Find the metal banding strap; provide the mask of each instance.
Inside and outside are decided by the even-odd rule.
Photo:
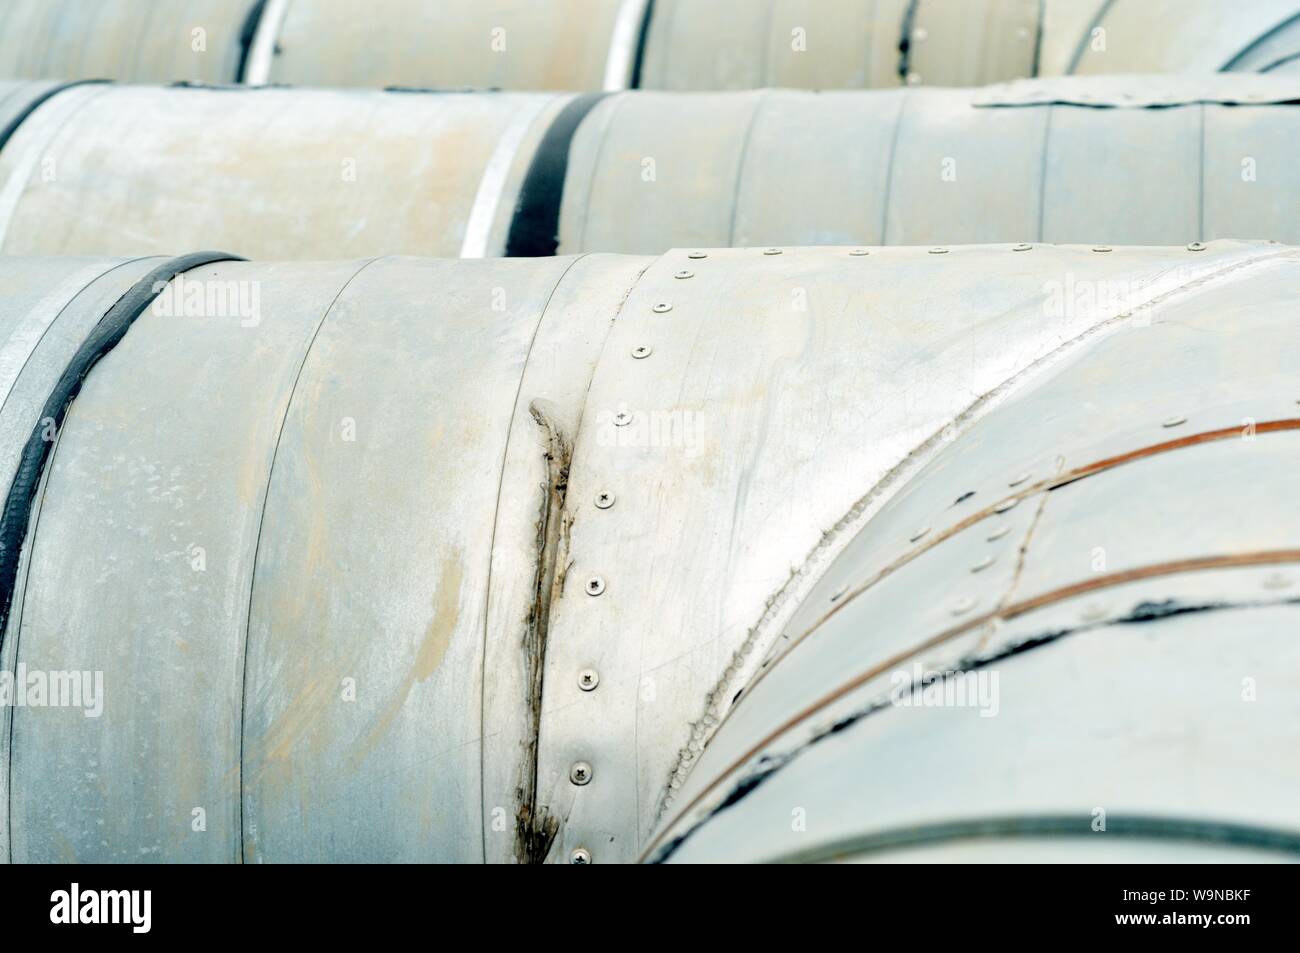
[[[112,81],[101,79],[90,79],[73,81],[57,84],[35,99],[18,115],[7,124],[0,132],[0,149],[1,151],[23,123],[42,105],[58,94],[70,88],[83,85],[108,83]]]
[[[515,158],[528,132],[543,109],[555,101],[539,94],[532,100],[521,106],[502,134],[482,173],[466,226],[460,254],[462,258],[486,258],[492,229]]]
[[[583,119],[608,93],[593,93],[577,97],[560,112],[542,138],[524,180],[509,230],[505,254],[510,257],[543,257],[555,255],[558,248],[558,223],[571,142]]]
[[[602,87],[605,91],[619,91],[636,87],[639,82],[641,67],[648,28],[653,8],[653,0],[622,0],[612,31]]]
[[[246,85],[255,86],[266,85],[269,80],[279,34],[288,6],[288,0],[265,0],[265,6],[253,9],[257,20],[242,58],[238,81]]]
[[[233,82],[243,83],[246,72],[252,45],[262,20],[267,0],[257,0],[250,8],[246,17],[239,36],[240,51],[239,58],[233,78]]]
[[[22,451],[12,483],[8,490],[0,517],[0,647],[8,622],[13,600],[22,547],[26,537],[33,503],[53,445],[45,431],[51,422],[56,432],[61,427],[68,409],[94,365],[118,344],[134,322],[158,296],[166,284],[188,270],[215,262],[244,260],[232,254],[208,251],[177,257],[158,266],[133,285],[100,319],[77,350],[52,389]]]

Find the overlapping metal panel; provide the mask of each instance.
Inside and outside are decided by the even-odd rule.
[[[903,847],[859,836],[944,817],[941,794],[910,798],[903,778],[888,777],[897,811],[864,830],[849,768],[803,780],[818,837],[792,841],[783,780],[801,778],[802,755],[725,812],[706,817],[761,755],[822,746],[815,734],[880,689],[869,679],[786,730],[776,730],[834,686],[895,656],[945,662],[1066,628],[1070,634],[1007,666],[1001,739],[1041,720],[1058,651],[1080,672],[1114,649],[1149,603],[1148,633],[1201,609],[1258,620],[1258,658],[1274,653],[1287,577],[1285,487],[1296,398],[1286,346],[1300,258],[1271,243],[1167,248],[1022,247],[678,250],[655,260],[614,256],[471,262],[392,259],[344,264],[213,264],[172,282],[191,311],[147,311],[89,376],[60,433],[39,494],[3,651],[7,666],[104,671],[104,711],[11,707],[5,753],[12,859],[357,860],[632,860],[660,819],[690,806],[665,837],[690,830],[681,858],[756,857],[728,832],[735,826],[768,857]],[[27,439],[51,380],[93,322],[153,262],[12,260],[0,263],[7,354],[40,345],[3,408],[6,441]],[[1263,784],[1229,811],[1233,785],[1205,783],[1168,805],[1204,821],[1286,827],[1291,816]],[[941,710],[876,737],[877,714],[836,737],[907,753],[913,730],[975,746],[969,723]],[[1020,785],[991,785],[983,809],[1062,810],[1046,761]],[[1119,821],[1165,795],[1158,775],[1120,795],[1121,772],[1097,772]],[[1225,648],[1189,634],[1207,649],[1186,670],[1204,692],[1235,691],[1246,669],[1216,687]],[[1189,715],[1177,692],[1112,709],[1112,719]],[[1059,757],[1086,764],[1099,736],[1064,717]],[[1182,634],[1145,642],[1132,676],[1157,671]],[[1273,691],[1257,717],[1285,729]],[[223,287],[232,311],[211,312],[204,294]],[[1022,750],[984,737],[992,750],[979,767]],[[1259,505],[1215,504],[1248,485]],[[1189,748],[1169,747],[1169,779]],[[947,770],[943,743],[925,755]],[[1098,546],[1108,565],[1088,571]]]

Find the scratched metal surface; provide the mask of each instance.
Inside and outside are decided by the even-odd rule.
[[[255,259],[341,259],[387,253],[455,257],[475,244],[478,256],[501,253],[519,188],[538,139],[568,97],[539,94],[436,95],[355,91],[87,86],[65,91],[36,111],[0,154],[0,249],[9,254],[169,254],[181,249],[219,247]]]
[[[301,85],[339,85],[530,90],[601,90],[622,0],[549,0],[545,3],[521,3],[510,0],[370,0],[364,16],[357,16],[356,0],[289,0],[277,37],[278,50],[271,64],[270,82]]]
[[[0,12],[0,76],[73,80],[101,78],[143,82],[189,81],[218,83],[235,81],[241,53],[241,34],[255,0],[185,0],[178,2],[139,0],[7,0]]]
[[[777,774],[792,773],[817,790],[815,759],[803,756],[890,692],[892,674],[919,662],[925,670],[942,670],[1055,632],[1143,643],[1143,630],[1176,647],[1178,625],[1166,619],[1135,624],[1143,604],[1167,611],[1222,610],[1203,630],[1251,633],[1266,658],[1289,611],[1296,581],[1295,521],[1282,497],[1296,458],[1296,394],[1285,342],[1295,336],[1291,312],[1300,261],[1288,248],[1212,245],[1212,258],[1152,272],[1153,283],[1133,283],[1115,274],[1132,315],[1116,319],[1088,310],[1070,317],[1085,337],[1060,366],[1040,372],[994,409],[957,419],[919,472],[882,505],[783,623],[770,628],[766,656],[728,686],[727,697],[745,687],[738,703],[711,711],[720,725],[690,774],[683,770],[660,844],[688,831],[747,776],[798,752]],[[820,836],[789,840],[791,808],[757,798],[775,841],[753,836],[760,823],[748,807],[723,811],[700,828],[702,846],[683,853],[683,859],[713,849],[713,859],[754,859],[961,816],[961,812],[1044,814],[1074,809],[1042,774],[1071,775],[1080,762],[1095,772],[1119,810],[1147,814],[1207,754],[1185,745],[1130,791],[1122,773],[1097,764],[1103,742],[1121,745],[1121,729],[1072,718],[1052,695],[1050,675],[1041,675],[1043,696],[1025,695],[1004,730],[1001,717],[988,719],[987,740],[939,738],[920,760],[937,760],[977,742],[1006,794],[1001,802],[960,772],[937,794],[902,768],[882,771],[901,783],[878,818],[846,820],[893,753],[893,741],[853,756],[860,777],[840,789],[842,828],[822,827]],[[1170,793],[1164,816],[1195,809],[1296,830],[1298,820],[1248,799],[1237,812],[1232,791],[1191,785],[1189,798]],[[1160,662],[1184,684],[1220,677],[1219,696],[1230,700],[1245,677],[1271,678],[1274,691],[1293,676],[1265,665],[1223,667],[1224,645],[1208,662]],[[1006,739],[1036,719],[1062,739],[1045,761],[1012,771],[1025,751]],[[1135,677],[1056,655],[1047,647],[1043,663],[1082,681]],[[1290,718],[1226,705],[1178,727],[1191,739],[1214,719]],[[912,709],[887,710],[864,717],[910,738]],[[1235,744],[1233,757],[1246,761],[1295,744],[1279,737],[1274,744]],[[1078,290],[1098,290],[1069,266]],[[821,792],[826,810],[842,777]],[[1146,756],[1137,736],[1124,757]],[[754,848],[740,848],[736,821]],[[1172,684],[1149,667],[1142,678]],[[1221,773],[1249,776],[1247,764]],[[908,811],[923,803],[924,821]],[[1155,307],[1133,307],[1154,295]],[[941,594],[918,602],[918,591]]]
[[[595,107],[574,138],[560,221],[560,251],[568,254],[588,250],[659,254],[671,247],[839,243],[890,244],[1047,241],[1168,244],[1219,238],[1300,239],[1300,218],[1280,196],[1300,192],[1300,171],[1289,157],[1300,128],[1300,88],[1292,76],[1225,75],[1169,84],[1168,108],[1140,108],[1152,89],[1143,77],[1045,80],[990,91],[932,90],[815,93],[784,91],[673,95],[647,92],[615,95]]]

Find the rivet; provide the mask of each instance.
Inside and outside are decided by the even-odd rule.
[[[1085,606],[1081,612],[1081,619],[1086,622],[1094,622],[1100,620],[1105,616],[1106,612],[1105,606],[1098,603],[1090,603]]]
[[[1013,497],[999,502],[993,507],[993,511],[1000,514],[1008,511],[1016,506],[1019,501],[1018,498]]]
[[[576,865],[589,865],[592,861],[591,854],[586,848],[575,848],[570,854],[570,863]]]
[[[986,555],[971,567],[971,572],[976,573],[980,572],[992,565],[996,558],[992,555]]]
[[[909,542],[917,542],[927,534],[930,530],[930,526],[925,526],[917,529],[909,538]]]
[[[868,250],[860,248],[854,248],[849,253],[850,256],[859,257],[866,256],[869,254]]]
[[[935,255],[944,254],[948,253],[948,249],[941,247],[930,248],[929,253]]]
[[[849,585],[845,584],[838,589],[835,593],[831,595],[830,600],[832,602],[836,602],[846,594],[849,589]]]
[[[694,272],[689,270],[684,269],[675,273],[674,277],[679,280],[689,279],[694,277]]]
[[[1006,536],[1009,532],[1011,528],[1009,524],[1002,524],[991,531],[986,538],[988,542],[994,542]]]
[[[1106,253],[1112,251],[1112,247],[1105,245],[1093,246],[1092,250],[1093,252],[1102,253]]]
[[[602,510],[611,508],[614,504],[615,500],[615,496],[612,492],[606,491],[601,491],[595,497],[594,504],[597,508]]]
[[[1175,415],[1168,418],[1162,422],[1162,426],[1166,428],[1170,428],[1178,426],[1186,422],[1187,418],[1185,416]]]
[[[648,345],[638,345],[632,349],[631,355],[635,359],[644,359],[651,355],[653,351],[652,347]]]
[[[1291,580],[1279,573],[1274,572],[1267,577],[1262,584],[1265,589],[1275,590],[1288,588],[1291,584]]]
[[[581,761],[573,763],[570,769],[569,776],[572,783],[578,786],[583,786],[589,783],[592,777],[592,767],[586,762]]]
[[[1205,250],[1206,246],[1204,243],[1197,241],[1189,243],[1186,247],[1190,251],[1200,251]]]
[[[1025,243],[1020,243],[1013,246],[1012,250],[1017,252],[1021,252],[1033,249],[1032,248],[1032,245]]]
[[[590,578],[586,584],[585,591],[592,596],[600,596],[605,590],[605,582],[601,576],[595,575]]]
[[[707,253],[703,251],[693,251],[688,254],[687,258],[695,260],[704,259],[708,257]]]
[[[1011,487],[1015,487],[1028,480],[1033,474],[1029,472],[1025,472],[1010,480],[1008,485]]]
[[[616,426],[621,427],[626,426],[632,422],[632,415],[626,411],[621,411],[616,413],[613,421]]]
[[[975,605],[975,600],[969,597],[965,597],[957,601],[951,608],[951,614],[956,615],[961,615],[971,610]]]
[[[583,669],[578,676],[578,685],[582,691],[589,692],[595,689],[599,683],[599,677],[597,672],[593,669]]]
[[[672,304],[665,302],[661,302],[654,305],[652,309],[654,313],[665,313],[672,310]]]
[[[774,256],[782,254],[782,250],[777,248],[766,248],[763,253],[766,256]]]

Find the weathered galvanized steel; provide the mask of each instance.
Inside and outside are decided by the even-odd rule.
[[[111,79],[141,82],[237,82],[246,51],[263,6],[258,0],[78,0],[7,0],[0,9],[0,78]]]
[[[1173,248],[1026,246],[676,250],[662,257],[204,265],[159,291],[173,313],[150,309],[90,374],[55,442],[28,533],[2,656],[7,669],[103,671],[103,715],[32,706],[4,710],[6,834],[11,859],[619,861],[671,851],[675,859],[817,856],[910,846],[892,833],[904,826],[1056,811],[1087,822],[1095,800],[1121,829],[1140,813],[1160,815],[1134,837],[1159,836],[1162,822],[1296,831],[1290,764],[1239,782],[1293,735],[1285,678],[1286,584],[1296,561],[1285,483],[1297,401],[1288,347],[1300,252],[1272,244],[1226,242]],[[0,411],[0,449],[7,454],[38,425],[43,390],[98,316],[157,261],[0,260],[0,320],[17,383]],[[870,679],[778,732],[824,693],[895,657],[936,663],[1008,651],[980,668],[1005,670],[999,719],[887,710],[819,742],[815,731],[879,693]],[[1206,742],[1165,747],[1161,771],[1135,778],[1099,759],[1136,723],[1126,758],[1173,730]],[[761,757],[805,749],[729,808],[713,813]],[[1151,690],[1097,708],[1096,680],[1144,674]],[[917,791],[921,776],[877,767],[905,755],[962,780]],[[1248,648],[1200,625],[1229,612]],[[1244,677],[1259,680],[1257,707],[1232,709]],[[980,767],[1021,756],[1018,784]],[[831,745],[873,746],[872,772]],[[1154,775],[1184,779],[1194,766],[1204,782],[1173,792]],[[1129,673],[1101,667],[1135,639]],[[1023,640],[1062,629],[1051,644],[1010,654]],[[1098,713],[1092,722],[1056,705],[1063,695]],[[808,807],[805,839],[790,832],[791,809]],[[1250,733],[1252,744],[1218,745],[1228,727]],[[882,807],[862,824],[867,783]],[[1063,777],[1092,778],[1069,801]],[[1160,686],[1195,684],[1193,697]]]
[[[546,4],[496,0],[370,0],[361,16],[352,0],[97,0],[11,0],[0,13],[0,76],[347,86],[543,90],[657,89],[718,90],[770,87],[857,89],[919,84],[968,86],[1040,75],[1235,70],[1259,72],[1292,69],[1300,52],[1300,0],[966,0],[552,0]]]
[[[560,252],[594,250],[647,253],[681,245],[888,244],[1007,241],[1172,243],[1240,236],[1300,242],[1300,220],[1289,197],[1300,193],[1300,171],[1290,157],[1300,131],[1300,84],[1287,77],[1219,76],[1167,80],[1153,103],[1146,81],[1056,79],[976,91],[940,90],[819,94],[793,91],[676,95],[641,93],[613,95],[596,106],[574,137],[561,217]]]
[[[1205,272],[1176,267],[1144,293],[1114,274],[1098,284],[1067,268],[1052,281],[1050,319],[1081,334],[1074,347],[1007,387],[984,393],[950,423],[875,511],[789,617],[743,665],[699,723],[703,754],[677,772],[669,822],[648,853],[659,860],[1135,859],[1256,859],[1300,854],[1300,818],[1292,795],[1300,767],[1276,753],[1296,749],[1295,655],[1287,641],[1296,624],[1300,515],[1285,489],[1300,455],[1300,413],[1289,353],[1297,338],[1293,304],[1300,263],[1293,250],[1260,250]]]
[[[166,254],[178,248],[219,247],[262,258],[340,258],[389,254],[478,257],[502,253],[522,182],[540,138],[570,97],[539,94],[440,94],[271,89],[79,86],[53,96],[19,127],[0,154],[0,250],[10,254]]]
[[[1048,241],[1169,244],[1238,236],[1300,243],[1300,219],[1290,198],[1300,193],[1300,169],[1291,156],[1300,132],[1300,80],[1285,76],[1168,77],[1155,90],[1135,78],[1036,80],[976,90],[911,90],[822,93],[779,91],[708,94],[629,93],[578,99],[566,94],[451,94],[82,86],[55,94],[20,125],[0,154],[0,250],[15,254],[160,254],[187,247],[218,247],[261,258],[327,258],[397,254],[479,257],[600,251],[657,254],[673,247]]]

